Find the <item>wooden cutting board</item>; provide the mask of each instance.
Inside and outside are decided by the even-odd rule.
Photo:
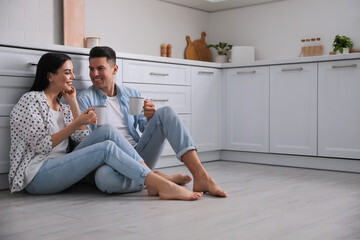
[[[201,39],[195,40],[193,43],[188,35],[186,38],[188,45],[185,51],[185,55],[186,59],[192,60],[207,61],[211,62],[212,58],[210,49],[206,48],[207,44],[205,40],[206,34],[205,32],[202,32],[201,37]]]

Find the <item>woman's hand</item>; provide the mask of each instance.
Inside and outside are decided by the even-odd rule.
[[[76,121],[77,121],[80,126],[87,125],[96,125],[97,123],[97,117],[94,111],[94,108],[89,108],[79,115],[75,120]]]
[[[74,86],[71,86],[71,90],[67,91],[63,91],[61,92],[66,101],[70,104],[74,102],[75,100],[76,102],[76,90]]]

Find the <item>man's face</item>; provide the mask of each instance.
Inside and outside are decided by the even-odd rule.
[[[102,90],[105,92],[108,90],[113,88],[115,83],[114,81],[118,68],[118,66],[114,64],[114,66],[111,65],[107,62],[106,57],[101,57],[97,58],[91,58],[89,61],[89,70],[90,70],[89,74],[94,87]]]

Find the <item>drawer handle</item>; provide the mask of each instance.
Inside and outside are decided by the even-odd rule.
[[[257,72],[254,70],[252,71],[247,71],[237,72],[237,74],[254,74]]]
[[[151,102],[167,102],[170,100],[168,99],[150,99]]]
[[[282,72],[291,71],[301,71],[304,69],[301,67],[297,68],[293,68],[285,69],[281,69]]]
[[[157,76],[164,76],[165,77],[170,75],[166,73],[160,73],[150,72],[150,75]]]
[[[39,64],[32,62],[27,63],[31,66],[37,66]]]
[[[198,74],[210,74],[210,75],[215,73],[213,72],[203,71],[199,71]]]
[[[356,64],[352,64],[350,65],[333,65],[332,67],[333,69],[340,68],[350,68],[357,67],[357,65]]]

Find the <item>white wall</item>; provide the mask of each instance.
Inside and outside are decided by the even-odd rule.
[[[85,32],[87,37],[94,36],[101,38],[101,45],[106,45],[111,46],[115,51],[160,56],[160,47],[162,43],[172,44],[172,57],[179,58],[184,58],[184,54],[187,44],[185,37],[189,35],[192,41],[201,38],[201,31],[208,32],[209,13],[204,12],[162,2],[155,0],[102,0],[100,4],[98,0],[86,0],[86,9],[85,13],[86,17],[86,25]]]
[[[63,44],[62,13],[62,0],[0,0],[0,40],[11,42],[15,41],[17,42],[34,43]]]
[[[117,51],[150,55],[160,56],[160,44],[170,42],[173,46],[173,57],[184,58],[184,52],[187,44],[184,36],[189,35],[193,41],[200,38],[202,30],[207,32],[206,43],[216,43],[220,41],[225,41],[235,45],[248,45],[255,46],[256,60],[268,59],[293,58],[299,55],[301,43],[299,39],[314,37],[321,37],[324,45],[324,54],[328,54],[332,50],[331,45],[336,34],[351,36],[354,43],[354,48],[360,48],[360,0],[290,0],[212,13],[208,13],[154,0],[86,0],[86,36],[99,36],[103,45],[109,45]],[[63,44],[62,7],[62,0],[0,0],[0,41],[15,42],[59,44]]]
[[[208,40],[215,43],[221,41],[225,41],[234,45],[251,46],[255,46],[255,55],[256,60],[270,59],[295,58],[299,56],[301,44],[300,40],[304,38],[321,37],[324,48],[324,54],[328,55],[332,48],[332,43],[336,34],[350,36],[354,43],[354,48],[360,48],[360,0],[288,0],[268,4],[260,5],[213,13],[210,15]]]

